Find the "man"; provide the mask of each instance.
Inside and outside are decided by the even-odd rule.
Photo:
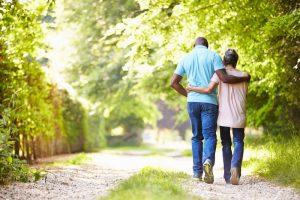
[[[197,92],[209,94],[219,85],[218,91],[219,109],[219,113],[217,123],[220,127],[221,142],[223,147],[222,150],[223,154],[224,176],[226,183],[230,183],[234,185],[238,185],[241,174],[241,169],[243,157],[244,147],[244,129],[246,125],[246,106],[247,84],[246,82],[235,84],[228,84],[221,82],[216,74],[214,74],[209,85],[206,87],[192,87],[188,86],[186,90]],[[244,73],[236,69],[237,62],[239,57],[237,53],[234,49],[228,49],[225,53],[223,61],[227,73],[231,75],[238,76],[245,76]],[[233,133],[234,151],[232,155],[231,145],[232,145],[230,133],[230,128],[232,129]]]
[[[175,89],[180,94],[187,97],[188,107],[188,111],[192,127],[192,134],[193,132],[192,140],[193,168],[193,179],[202,180],[203,168],[205,173],[204,180],[207,183],[214,183],[213,169],[215,160],[216,138],[216,124],[218,113],[218,108],[217,95],[215,91],[209,94],[203,94],[195,92],[191,92],[187,93],[185,89],[180,83],[184,74],[187,74],[187,79],[190,86],[207,86],[210,82],[210,80],[215,72],[223,83],[237,83],[251,80],[249,76],[241,77],[237,77],[227,74],[224,68],[221,57],[216,53],[208,50],[208,41],[202,37],[198,37],[195,42],[194,49],[181,60],[175,71],[171,81],[171,87]],[[204,140],[204,148],[203,145],[203,138]]]

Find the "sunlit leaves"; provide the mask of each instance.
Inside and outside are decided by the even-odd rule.
[[[290,68],[296,65],[299,55],[299,23],[299,7],[286,6],[284,1],[247,1],[243,0],[235,1],[219,1],[215,0],[197,1],[163,1],[155,0],[143,1],[139,2],[145,12],[134,18],[123,20],[123,24],[116,27],[122,27],[122,32],[115,30],[116,34],[122,33],[120,46],[132,49],[128,54],[128,69],[134,71],[139,84],[144,83],[139,89],[151,89],[152,85],[146,82],[159,83],[166,82],[166,77],[160,77],[158,72],[165,71],[171,76],[175,66],[182,57],[186,53],[192,48],[192,43],[197,36],[205,36],[209,40],[210,48],[215,50],[221,55],[229,47],[236,48],[241,57],[237,67],[253,75],[249,90],[249,118],[250,125],[260,126],[286,120],[282,116],[294,110],[294,106],[299,107],[299,90],[294,81],[299,82],[299,70]],[[173,92],[165,87],[158,87],[152,93],[173,101]],[[152,74],[145,76],[140,75],[145,65]],[[292,114],[290,120],[298,120],[292,123],[299,124],[299,119]],[[282,104],[294,105],[293,107],[281,109]],[[185,109],[181,101],[177,100],[177,105]],[[166,8],[172,9],[166,13]]]
[[[157,114],[153,109],[153,102],[145,95],[141,93],[133,93],[132,88],[135,84],[135,80],[128,78],[131,72],[129,63],[126,66],[127,54],[130,50],[120,48],[120,46],[126,46],[136,40],[134,37],[129,37],[124,44],[117,44],[119,40],[119,36],[123,31],[125,27],[119,23],[125,18],[136,16],[139,11],[138,4],[131,0],[123,1],[119,0],[111,1],[93,1],[95,0],[82,1],[78,0],[75,4],[74,1],[66,1],[60,4],[64,6],[64,10],[57,20],[58,24],[57,31],[63,31],[62,27],[66,28],[76,26],[77,28],[74,35],[70,37],[73,42],[72,46],[76,53],[72,55],[72,62],[65,71],[67,75],[68,81],[78,92],[79,96],[86,98],[94,105],[91,109],[91,112],[101,113],[102,117],[101,125],[104,126],[108,133],[113,127],[122,126],[126,129],[128,134],[132,131],[142,128],[145,123],[154,123]],[[136,24],[137,20],[127,22]],[[111,28],[117,24],[119,24],[115,29]]]

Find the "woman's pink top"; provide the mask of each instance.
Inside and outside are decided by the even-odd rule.
[[[247,86],[248,86],[247,82],[243,82],[234,84],[223,83],[216,74],[216,72],[210,80],[219,84],[218,89],[219,112],[217,124],[220,126],[235,128],[245,128],[246,124],[246,102]],[[240,77],[241,76],[245,76],[246,74],[230,66],[225,67],[227,74]]]

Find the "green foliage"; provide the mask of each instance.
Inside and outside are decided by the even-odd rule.
[[[179,60],[191,49],[195,38],[200,35],[206,36],[210,43],[210,48],[222,53],[229,47],[237,48],[240,58],[238,68],[253,75],[249,89],[248,104],[248,121],[250,126],[263,126],[268,134],[288,135],[299,134],[300,124],[300,91],[298,85],[300,79],[299,60],[300,18],[299,3],[295,0],[246,0],[228,1],[206,0],[202,1],[162,0],[117,0],[111,1],[79,0],[53,1],[43,1],[39,0],[17,1],[0,1],[0,121],[0,160],[1,180],[20,180],[24,171],[18,157],[31,161],[41,156],[57,153],[91,150],[106,145],[106,137],[114,128],[122,127],[126,134],[139,134],[146,124],[155,125],[159,115],[155,103],[159,98],[165,101],[171,106],[177,109],[179,121],[184,121],[187,117],[185,110],[185,98],[180,98],[169,86],[169,81]],[[51,50],[43,42],[46,30],[58,33],[68,30],[72,36],[70,45],[73,51],[60,53],[71,53],[70,62],[63,66],[67,80],[76,91],[80,98],[75,97],[49,83],[43,69],[51,68],[41,52]],[[82,106],[82,98],[88,99],[89,104]],[[54,15],[54,6],[63,12]]]
[[[85,98],[95,105],[89,110],[97,115],[101,114],[101,135],[109,135],[112,129],[123,125],[126,134],[139,133],[146,123],[154,124],[158,114],[154,106],[154,101],[150,94],[132,92],[132,87],[137,84],[132,80],[124,78],[129,74],[123,68],[126,61],[126,55],[130,50],[122,49],[115,47],[119,37],[113,34],[105,38],[107,32],[124,18],[135,16],[139,10],[138,5],[133,0],[119,1],[121,0],[109,1],[96,1],[92,0],[84,1],[76,0],[78,1],[65,1],[57,5],[64,7],[64,11],[57,16],[57,23],[56,32],[62,33],[67,29],[73,30],[74,34],[71,38],[73,50],[72,58],[69,63],[70,67],[65,70],[68,81],[76,90],[80,96]]]
[[[11,149],[12,142],[10,141],[9,140],[9,136],[10,134],[8,129],[5,129],[6,121],[5,119],[1,119],[0,124],[0,176],[0,184],[4,184],[17,180],[21,180],[21,181],[27,178],[28,177],[26,169],[23,166],[23,162],[13,157],[13,155]]]
[[[31,1],[0,1],[0,28],[1,32],[0,39],[0,149],[0,182],[5,183],[16,180],[25,181],[41,178],[42,174],[38,171],[32,172],[19,158],[27,159],[30,162],[38,157],[59,153],[79,151],[90,148],[84,144],[88,133],[88,116],[86,111],[80,103],[72,98],[64,91],[58,90],[56,86],[50,85],[42,68],[41,63],[45,64],[45,58],[42,58],[42,52],[48,48],[43,42],[44,36],[44,32],[49,25],[47,19],[49,18],[48,11],[54,5],[52,1],[29,0]]]
[[[118,187],[111,191],[108,195],[100,199],[107,200],[130,199],[135,200],[144,199],[148,200],[152,200],[161,199],[161,200],[170,199],[178,200],[185,199],[201,199],[198,197],[192,196],[187,193],[180,185],[180,183],[188,178],[188,175],[180,172],[172,172],[164,171],[159,169],[151,168],[144,168],[139,172],[135,175],[131,177],[127,180],[121,183]]]
[[[46,134],[51,134],[51,123],[49,127],[47,123],[42,123],[45,121],[51,121],[51,115],[48,111],[52,108],[47,104],[46,99],[48,95],[48,86],[44,78],[44,74],[40,66],[36,60],[36,50],[42,46],[40,42],[42,35],[42,30],[40,25],[41,21],[38,19],[45,7],[45,5],[39,4],[34,12],[28,8],[28,6],[18,3],[18,1],[10,2],[11,3],[5,1],[1,3],[2,11],[2,19],[0,23],[1,30],[3,30],[0,37],[1,55],[1,66],[0,75],[1,79],[0,94],[1,92],[0,101],[4,108],[12,108],[14,114],[9,116],[16,120],[10,122],[16,126],[17,126],[19,132],[30,132],[30,136],[35,136],[42,131]]]
[[[87,137],[88,131],[88,127],[87,114],[85,110],[80,103],[70,98],[67,93],[65,93],[63,99],[63,115],[65,132],[67,139],[67,140],[70,144],[70,145],[74,144],[78,142],[84,142],[85,138]],[[78,149],[81,150],[83,149]]]
[[[300,119],[298,114],[300,106],[299,96],[300,92],[297,86],[300,76],[298,56],[300,51],[298,43],[300,31],[299,16],[299,5],[295,1],[263,0],[247,1],[243,0],[233,1],[218,1],[214,0],[196,1],[152,0],[148,1],[138,0],[142,12],[137,17],[124,19],[122,23],[118,24],[111,33],[120,35],[119,46],[130,50],[127,60],[128,77],[136,82],[138,86],[132,89],[138,91],[151,91],[160,98],[165,99],[173,106],[179,108],[183,111],[185,107],[184,98],[179,99],[171,89],[167,89],[168,81],[175,69],[176,65],[185,54],[192,49],[192,44],[198,35],[206,36],[210,44],[210,48],[215,50],[221,54],[228,48],[233,47],[237,49],[240,56],[238,68],[253,75],[249,90],[248,107],[248,125],[253,126],[260,126],[269,127],[272,132],[283,133],[282,127],[288,127],[287,132],[292,133],[299,129]],[[184,115],[185,120],[188,115]]]
[[[107,146],[106,135],[104,130],[102,121],[103,121],[101,114],[97,113],[92,113],[88,115],[88,129],[87,133],[88,133],[85,138],[84,149],[87,151],[95,151],[99,149]]]
[[[28,4],[23,4],[18,1],[1,1],[0,5],[1,9],[0,14],[1,18],[0,25],[1,32],[0,39],[0,111],[0,183],[6,183],[17,180],[22,181],[27,181],[31,179],[31,175],[35,177],[36,172],[32,172],[24,163],[17,158],[21,149],[21,134],[27,149],[24,145],[22,151],[24,157],[31,159],[34,153],[32,149],[29,151],[29,141],[42,133],[49,136],[53,131],[53,127],[51,123],[44,123],[48,121],[51,122],[52,113],[51,112],[52,107],[47,101],[49,90],[48,86],[45,80],[44,74],[36,58],[37,49],[43,46],[41,40],[43,34],[42,31],[40,16],[48,6],[37,1],[35,5],[29,7]]]
[[[5,184],[9,183],[13,181],[20,181],[24,182],[31,181],[36,181],[43,177],[43,172],[39,170],[35,170],[31,169],[26,165],[24,161],[22,161],[15,157],[12,151],[12,146],[15,142],[11,141],[10,135],[15,133],[18,130],[11,124],[10,120],[11,120],[10,116],[14,112],[7,108],[1,113],[2,117],[0,120],[0,184]]]

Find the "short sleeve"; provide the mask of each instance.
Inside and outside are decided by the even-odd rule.
[[[175,72],[173,73],[180,75],[182,78],[184,76],[185,72],[184,66],[183,63],[183,59],[177,66]]]
[[[214,54],[213,63],[214,67],[214,71],[216,71],[220,69],[224,69],[224,67],[221,57],[216,53]]]
[[[211,81],[219,84],[220,80],[217,74],[215,72],[211,79]]]

